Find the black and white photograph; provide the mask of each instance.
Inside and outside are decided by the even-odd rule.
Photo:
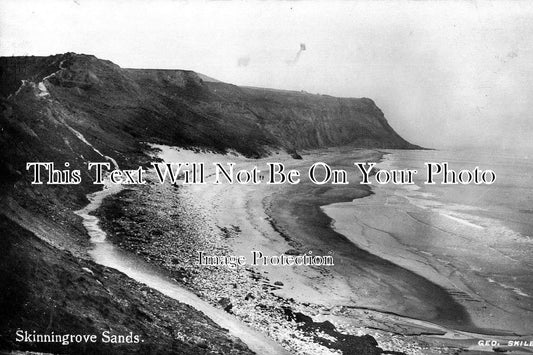
[[[36,355],[61,354],[379,355],[446,355],[533,354],[533,2],[518,0],[422,1],[221,0],[0,0],[0,354]]]

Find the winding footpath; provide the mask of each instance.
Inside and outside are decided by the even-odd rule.
[[[131,278],[152,288],[173,299],[189,305],[202,312],[221,327],[229,330],[230,334],[240,339],[253,351],[259,354],[271,355],[278,354],[289,354],[286,350],[277,343],[263,334],[248,327],[235,317],[201,299],[193,293],[177,284],[154,267],[132,254],[121,250],[108,241],[105,232],[99,227],[99,219],[91,213],[98,209],[105,198],[121,191],[121,185],[104,185],[103,190],[87,195],[90,203],[82,209],[76,212],[83,220],[83,224],[89,235],[94,247],[88,252],[96,263],[118,270]]]

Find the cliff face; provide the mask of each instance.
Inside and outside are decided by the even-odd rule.
[[[215,147],[227,145],[246,154],[262,153],[265,146],[278,147],[289,149],[309,149],[351,144],[355,146],[409,149],[418,148],[401,138],[388,124],[381,110],[369,99],[338,98],[322,95],[314,95],[298,92],[246,87],[242,87],[220,82],[202,80],[200,76],[194,72],[171,70],[125,69],[129,76],[143,88],[158,94],[153,99],[166,105],[180,102],[200,117],[205,118],[224,136],[237,136],[246,139],[247,146],[236,146],[234,141],[224,141],[222,137],[209,137]],[[177,134],[181,139],[190,140],[190,136]],[[207,143],[200,139],[201,144]]]
[[[288,151],[346,145],[361,147],[396,148],[408,149],[419,148],[401,138],[389,125],[380,109],[369,99],[340,98],[289,91],[244,87],[219,82],[191,71],[173,70],[123,69],[111,62],[87,55],[69,53],[46,57],[0,57],[0,101],[2,112],[0,119],[0,192],[9,190],[11,195],[18,193],[25,198],[35,191],[26,187],[30,176],[25,167],[27,161],[54,162],[61,169],[64,162],[70,162],[72,168],[82,168],[86,161],[103,161],[105,156],[114,157],[122,168],[136,167],[149,159],[145,154],[144,142],[201,147],[217,151],[235,150],[249,157],[263,156],[276,149],[284,149]],[[87,191],[95,189],[89,176],[84,176],[82,188],[73,189],[68,186],[54,187],[49,199],[69,208],[83,205]],[[47,186],[39,190],[46,194]],[[81,169],[85,175],[88,169]]]
[[[250,352],[241,342],[220,329],[199,312],[159,295],[146,296],[146,290],[119,273],[99,267],[83,256],[88,243],[86,231],[74,211],[87,204],[86,194],[97,189],[87,171],[87,161],[116,160],[121,168],[136,168],[152,159],[146,155],[146,142],[201,147],[221,152],[233,149],[251,158],[266,155],[275,149],[297,150],[350,144],[354,146],[411,149],[417,147],[405,141],[389,126],[382,113],[370,99],[344,99],[294,92],[243,87],[218,82],[190,71],[124,69],[112,63],[92,56],[69,53],[47,57],[0,57],[0,233],[6,237],[0,245],[7,254],[0,262],[0,289],[5,290],[6,297],[0,299],[1,318],[5,321],[0,329],[0,349],[18,349],[19,345],[13,343],[12,329],[23,328],[49,329],[53,316],[56,328],[83,332],[111,328],[122,329],[127,319],[129,328],[162,340],[138,348],[138,353],[157,352],[163,346],[186,353],[199,354],[212,352],[204,346],[207,341],[214,350],[225,353],[246,354]],[[83,175],[81,185],[30,185],[31,173],[26,170],[26,162],[53,162],[56,169],[64,169],[67,161],[70,169],[79,169]],[[170,330],[181,327],[199,329],[196,333],[203,347],[178,341],[168,345],[164,339],[174,339]],[[58,352],[62,349],[38,345],[20,345],[22,350]],[[167,308],[177,312],[165,327],[155,328],[149,324],[166,322]],[[109,349],[96,347],[81,352],[105,353]],[[93,296],[79,298],[87,289],[92,290]]]
[[[417,147],[405,141],[390,127],[379,108],[369,99],[345,99],[297,92],[241,87],[219,82],[205,81],[192,71],[165,70],[123,69],[108,61],[98,59],[93,56],[68,53],[49,57],[0,57],[1,96],[10,97],[12,102],[28,99],[28,94],[41,99],[41,106],[50,105],[50,100],[64,112],[66,122],[98,144],[98,148],[125,152],[140,141],[150,141],[184,146],[191,145],[219,150],[234,149],[248,156],[266,155],[271,148],[294,149],[317,148],[350,144],[354,146],[409,149]],[[57,110],[51,110],[52,117]]]
[[[346,145],[352,145],[360,147],[374,147],[408,149],[419,148],[409,143],[399,136],[389,125],[382,112],[371,99],[338,98],[324,95],[315,95],[297,92],[255,88],[231,88],[229,84],[217,83],[207,83],[208,87],[220,97],[237,105],[241,102],[245,102],[246,109],[251,112],[264,129],[276,137],[281,145],[286,148],[304,149]]]
[[[165,131],[163,120],[170,118],[158,112],[161,108],[158,103],[150,104],[147,95],[131,77],[116,65],[90,56],[68,54],[41,58],[0,58],[0,245],[3,255],[0,259],[0,353],[14,350],[52,353],[117,354],[175,353],[192,354],[223,353],[252,354],[241,340],[234,337],[196,309],[160,294],[116,271],[96,264],[87,257],[88,237],[79,217],[73,212],[87,204],[86,194],[99,188],[87,173],[87,161],[106,161],[107,154],[117,160],[122,168],[138,166],[147,160],[141,141],[145,137],[158,137],[157,130]],[[106,344],[102,342],[74,344],[18,342],[14,333],[19,329],[48,334],[52,331],[59,334],[99,334],[109,330],[126,335],[132,330],[148,342],[136,344]],[[30,185],[31,173],[26,170],[26,162],[53,162],[58,170],[65,169],[65,161],[83,174],[81,185]],[[194,341],[177,337],[179,333],[189,334]],[[152,112],[144,119],[143,111]]]

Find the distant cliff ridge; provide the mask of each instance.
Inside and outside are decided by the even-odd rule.
[[[404,140],[391,128],[380,109],[369,99],[340,98],[289,91],[242,87],[216,81],[191,71],[178,70],[126,69],[90,55],[68,53],[46,57],[0,57],[0,93],[11,105],[24,102],[37,110],[16,109],[17,125],[24,124],[39,137],[39,131],[32,128],[32,121],[29,116],[45,116],[64,124],[92,138],[91,142],[100,150],[113,150],[122,155],[142,141],[188,146],[198,146],[220,151],[233,149],[251,157],[265,155],[273,149],[297,150],[346,145],[369,147],[411,149],[420,148]]]
[[[13,340],[13,329],[50,329],[53,321],[56,332],[75,331],[81,334],[92,334],[103,329],[148,334],[152,341],[140,345],[139,353],[175,352],[197,354],[211,352],[245,354],[251,353],[242,342],[219,327],[199,311],[150,291],[111,268],[104,268],[87,259],[88,236],[79,215],[73,212],[88,204],[87,194],[101,188],[88,173],[87,162],[116,161],[122,169],[136,168],[153,160],[148,154],[148,142],[188,147],[198,147],[220,152],[234,150],[250,157],[266,156],[277,150],[285,150],[297,157],[297,150],[346,145],[357,147],[418,148],[401,138],[388,124],[379,108],[369,99],[343,99],[297,92],[241,87],[220,82],[191,71],[124,69],[108,61],[89,55],[68,53],[46,57],[0,57],[0,235],[0,247],[4,254],[0,262],[0,288],[5,296],[0,298],[0,350],[9,349],[55,353],[64,351],[62,344],[18,343]],[[26,162],[53,162],[56,169],[79,169],[82,175],[80,185],[31,185],[32,176],[26,169]],[[70,347],[74,352],[105,353],[111,350],[106,344],[96,343]],[[371,336],[360,340],[366,348],[378,351],[377,344]],[[113,351],[119,354],[131,354],[129,344],[113,346]],[[187,341],[175,336],[180,329],[193,335]]]

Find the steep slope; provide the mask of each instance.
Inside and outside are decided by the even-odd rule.
[[[93,56],[68,53],[49,57],[16,57],[0,59],[2,85],[0,91],[4,97],[15,94],[20,87],[21,81],[32,82],[39,88],[48,92],[52,98],[69,110],[71,115],[76,117],[74,125],[84,134],[98,136],[103,145],[115,146],[122,150],[140,140],[148,140],[180,145],[197,145],[219,150],[234,149],[248,156],[266,155],[270,148],[305,149],[351,144],[355,146],[410,149],[417,147],[403,140],[388,124],[382,113],[372,100],[340,98],[296,92],[242,87],[214,81],[205,81],[197,74],[191,71],[171,70],[123,69],[108,61],[98,59]]]
[[[287,91],[242,87],[214,81],[205,81],[195,72],[180,70],[123,69],[113,63],[88,55],[69,53],[46,57],[0,57],[0,102],[2,111],[0,121],[0,191],[11,197],[10,206],[21,204],[35,213],[59,219],[69,215],[66,211],[83,206],[86,202],[85,194],[98,188],[93,184],[85,166],[87,161],[105,161],[107,156],[116,160],[122,168],[135,167],[148,161],[144,142],[203,147],[222,152],[231,149],[252,157],[265,155],[274,149],[296,150],[343,145],[390,148],[418,148],[403,139],[390,127],[379,108],[369,99],[349,99]],[[70,162],[70,169],[80,169],[84,175],[82,186],[29,187],[30,174],[26,170],[26,161],[54,162],[57,169],[64,169],[64,162]]]
[[[290,91],[244,87],[213,81],[205,81],[195,72],[170,70],[125,69],[130,77],[143,88],[149,89],[152,94],[152,102],[163,102],[167,106],[181,103],[202,118],[207,118],[209,122],[220,133],[215,137],[209,137],[217,148],[221,144],[240,151],[245,154],[263,153],[263,146],[280,147],[288,150],[297,149],[308,149],[342,145],[352,145],[362,147],[374,147],[407,149],[420,148],[409,143],[399,136],[388,124],[382,112],[372,100],[365,98],[359,99],[341,98]],[[197,144],[197,139],[203,144],[207,143],[190,131],[185,134],[177,135],[188,143]],[[235,146],[236,142],[224,139],[237,135],[246,139],[247,147]],[[204,125],[203,121],[194,124]]]
[[[0,286],[2,290],[0,301],[0,350],[14,349],[55,353],[98,354],[157,354],[174,353],[195,355],[216,353],[235,354],[252,354],[240,340],[228,335],[227,330],[221,328],[204,315],[191,307],[168,298],[144,285],[135,282],[117,271],[105,268],[90,261],[77,258],[70,253],[57,250],[0,214],[0,229],[2,233],[0,243],[3,253],[0,263]],[[20,330],[60,334],[96,334],[99,341],[63,344],[59,342],[26,343],[16,342],[14,331]],[[123,335],[136,334],[142,340],[134,343],[106,343],[100,340],[106,331],[113,335]],[[188,334],[188,339],[180,338],[180,333]]]
[[[190,353],[206,353],[212,350],[233,350],[237,353],[250,353],[238,339],[231,337],[200,313],[160,296],[146,297],[146,291],[123,275],[97,266],[86,258],[87,233],[74,211],[87,204],[86,194],[99,188],[87,172],[87,161],[117,161],[122,168],[133,168],[148,162],[146,142],[199,147],[221,152],[234,150],[251,157],[264,156],[277,149],[291,151],[340,145],[412,149],[417,147],[403,140],[388,124],[379,108],[370,99],[343,99],[303,93],[235,86],[204,77],[190,71],[123,69],[113,63],[88,55],[69,53],[46,57],[0,57],[0,230],[6,255],[0,262],[0,289],[7,290],[1,299],[5,327],[0,327],[0,348],[19,348],[10,332],[18,327],[46,328],[53,317],[54,327],[65,330],[74,324],[79,331],[100,331],[108,327],[125,330],[122,321],[132,322],[127,327],[159,339],[172,338],[169,329],[154,329],[149,319],[162,319],[165,315],[158,311],[163,303],[180,311],[169,323],[189,318],[191,328],[196,321],[200,330],[198,343],[213,342],[213,349],[178,342],[167,344],[162,340],[137,349],[140,353],[147,349],[157,352],[160,346],[183,347]],[[26,168],[26,162],[54,162],[56,169],[64,169],[67,161],[70,169],[81,169],[82,185],[30,185],[31,175]],[[101,312],[102,304],[116,305],[111,294],[119,294],[123,302],[151,313],[148,319],[142,312],[128,318],[129,309],[117,307],[111,318]],[[58,351],[58,349],[30,345],[22,348],[26,350]],[[87,290],[92,290],[95,302],[81,295]],[[97,353],[107,350],[97,347],[80,350]]]

